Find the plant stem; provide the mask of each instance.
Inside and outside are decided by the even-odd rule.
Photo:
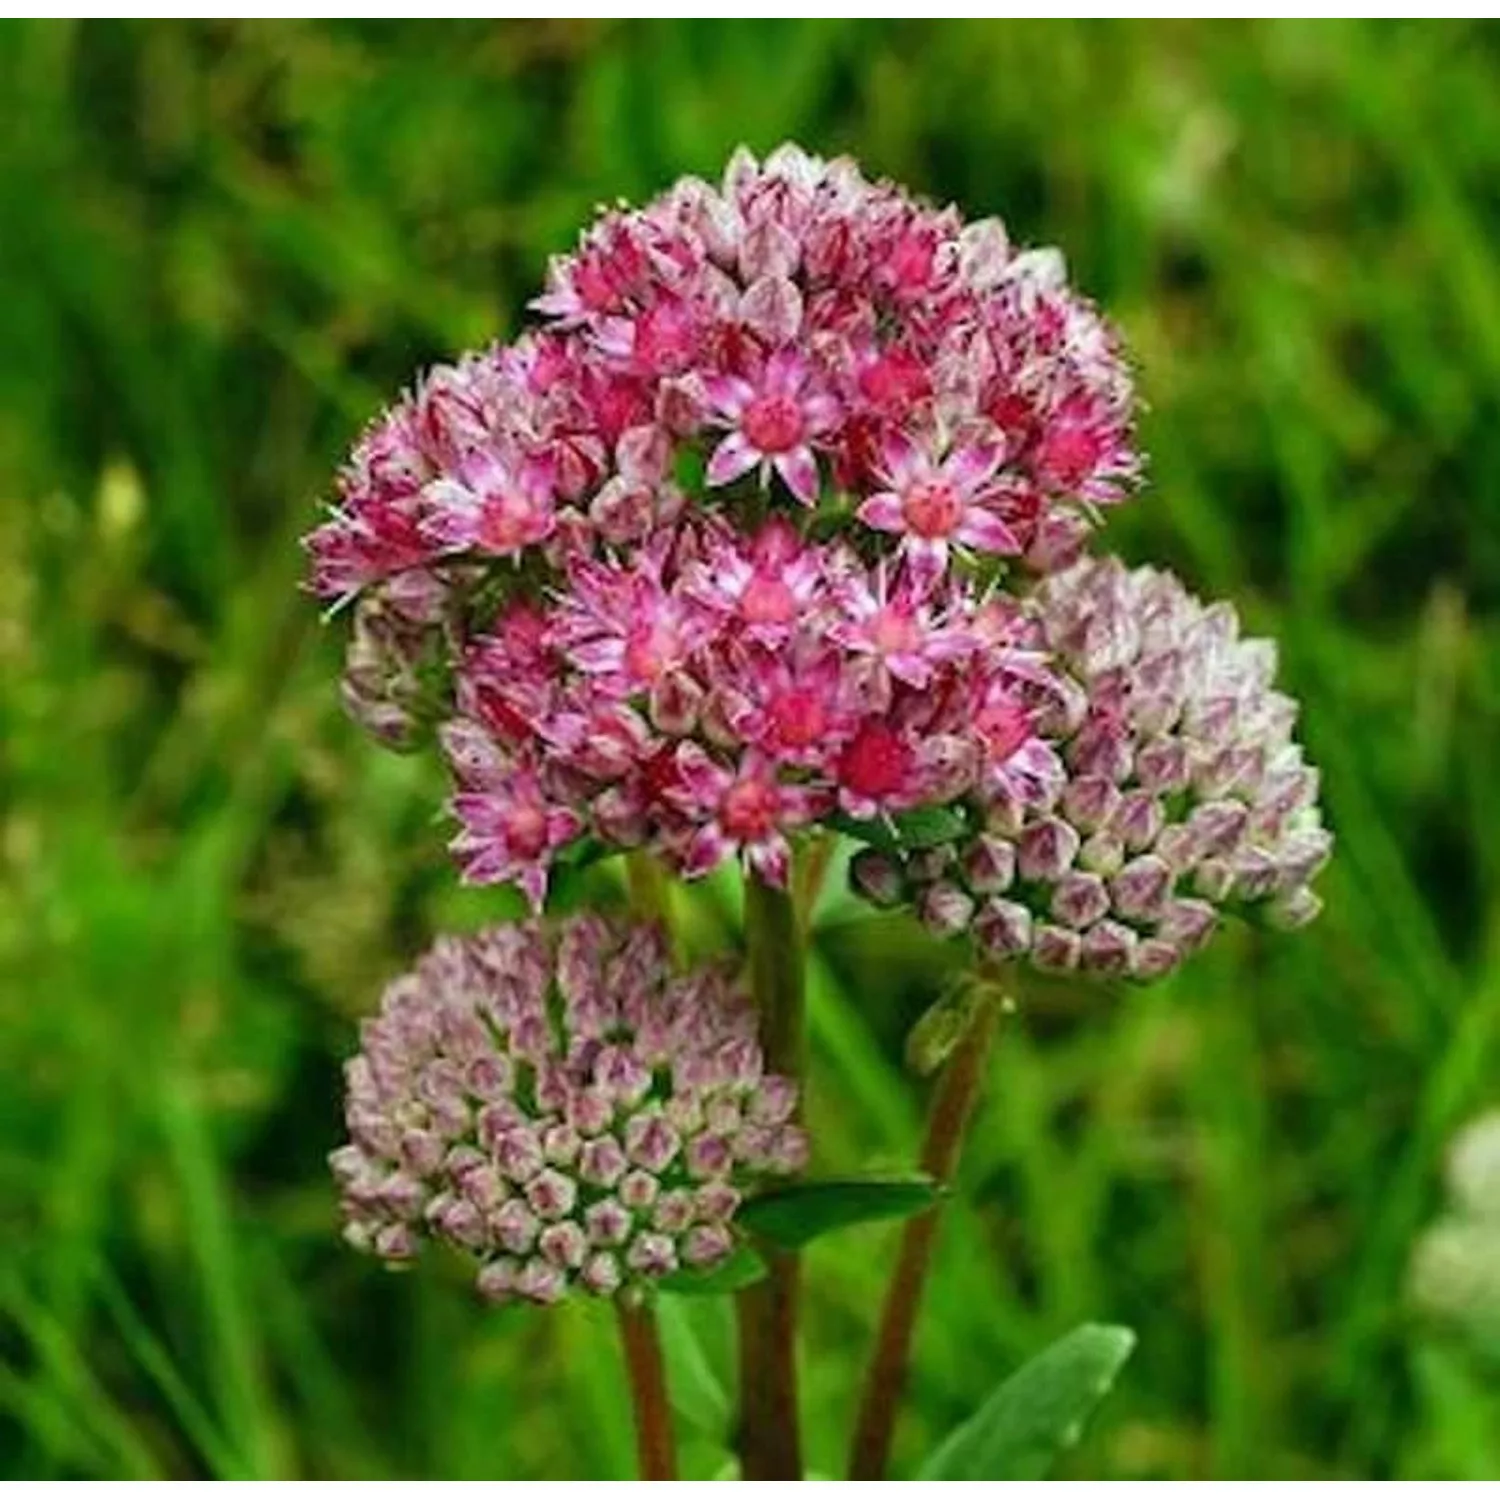
[[[622,1297],[616,1301],[619,1325],[632,1399],[636,1431],[639,1479],[648,1480],[672,1480],[677,1477],[671,1414],[667,1398],[662,1350],[654,1314],[648,1305],[633,1305]]]
[[[649,1302],[631,1303],[618,1298],[617,1308],[636,1425],[639,1478],[648,1479],[676,1479],[675,1441],[656,1314]],[[669,954],[677,955],[671,915],[671,877],[658,859],[645,851],[632,851],[626,855],[626,879],[630,908],[637,919],[657,923],[665,933]]]
[[[658,923],[665,932],[670,947],[674,945],[671,905],[672,887],[670,874],[654,855],[640,850],[632,850],[625,855],[626,884],[630,908],[635,917],[643,921]]]
[[[941,1203],[905,1223],[896,1266],[886,1294],[874,1350],[867,1371],[850,1455],[849,1478],[858,1480],[881,1479],[889,1458],[898,1406],[904,1389],[914,1327],[931,1260],[941,1208]],[[957,1168],[967,1127],[983,1083],[1000,1007],[999,991],[981,981],[968,1024],[947,1061],[932,1100],[921,1158],[921,1169],[946,1186]]]
[[[743,1479],[796,1480],[802,1476],[797,1400],[796,1333],[800,1263],[795,1253],[762,1246],[770,1270],[767,1278],[737,1294],[740,1405],[738,1443]],[[745,880],[745,931],[751,988],[759,1016],[760,1038],[767,1070],[800,1080],[803,1071],[804,1025],[804,965],[797,913],[790,893],[769,887],[752,875]]]
[[[816,832],[808,837],[795,866],[793,886],[795,908],[802,929],[805,933],[810,926],[814,910],[823,887],[830,863],[837,847],[837,839],[832,833]]]

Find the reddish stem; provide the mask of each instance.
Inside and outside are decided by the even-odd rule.
[[[646,1305],[632,1305],[622,1298],[617,1301],[618,1320],[634,1409],[639,1477],[644,1480],[671,1480],[677,1477],[671,1415],[666,1390],[664,1364],[654,1312]]]
[[[872,1357],[867,1370],[850,1456],[849,1477],[857,1480],[882,1479],[889,1459],[898,1408],[905,1386],[912,1338],[933,1251],[942,1204],[908,1220],[903,1231],[895,1270],[888,1288]],[[986,987],[979,992],[967,1026],[946,1064],[932,1101],[921,1159],[922,1171],[947,1185],[954,1175],[969,1121],[982,1086],[998,1016],[997,996]]]

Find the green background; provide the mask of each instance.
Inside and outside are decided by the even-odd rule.
[[[1440,1204],[1440,1148],[1455,1124],[1500,1093],[1500,262],[1500,32],[1458,25],[554,23],[496,25],[4,24],[0,47],[0,1471],[20,1475],[589,1476],[629,1472],[630,1436],[608,1322],[597,1310],[484,1313],[441,1259],[401,1278],[340,1247],[323,1156],[339,1139],[338,1066],[382,982],[438,930],[509,909],[497,894],[460,895],[443,859],[436,769],[364,743],[335,706],[339,638],[300,591],[298,538],[359,425],[425,363],[514,330],[545,266],[601,200],[644,198],[687,170],[713,175],[739,140],[763,151],[790,137],[1064,248],[1075,280],[1119,318],[1139,363],[1152,486],[1105,533],[1130,559],[1162,559],[1278,640],[1339,842],[1319,925],[1289,939],[1234,931],[1172,981],[1142,992],[1035,989],[1005,1036],[943,1241],[896,1458],[902,1472],[1022,1357],[1085,1318],[1136,1325],[1139,1351],[1068,1473],[1119,1476],[1500,1475],[1500,1404],[1461,1348],[1415,1323],[1401,1293],[1411,1240]],[[826,1167],[909,1162],[923,1091],[899,1067],[903,1031],[939,991],[952,956],[902,925],[853,926],[838,902],[825,910],[813,976],[814,1118]],[[813,1466],[836,1473],[893,1231],[886,1225],[823,1242],[812,1252],[804,1405]],[[682,1386],[689,1472],[717,1470],[715,1391],[702,1372]],[[702,945],[733,940],[733,891],[707,888],[687,913]],[[711,1369],[720,1330],[708,1319],[697,1352]]]

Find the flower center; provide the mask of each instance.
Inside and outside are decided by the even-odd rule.
[[[871,644],[882,656],[911,652],[920,645],[921,631],[913,616],[892,606],[885,606],[871,619],[869,630]]]
[[[540,539],[547,529],[547,516],[535,501],[516,491],[505,491],[489,495],[483,504],[478,531],[481,544],[486,550],[502,553],[518,550]]]
[[[797,609],[796,600],[790,588],[780,577],[758,573],[750,579],[743,591],[740,603],[740,613],[747,622],[754,624],[784,624],[794,620]]]
[[[741,419],[741,428],[744,436],[755,449],[764,454],[774,454],[788,451],[800,443],[804,432],[803,418],[799,406],[791,397],[779,393],[757,397],[746,408]]]
[[[653,682],[681,659],[683,643],[679,632],[668,622],[659,620],[635,626],[628,635],[624,655],[624,663],[627,673],[637,682]]]
[[[726,834],[737,842],[746,843],[758,842],[775,830],[780,798],[774,785],[757,778],[748,778],[737,782],[727,790],[719,818]]]
[[[773,699],[767,711],[777,742],[786,749],[801,749],[817,743],[823,736],[827,726],[827,715],[821,696],[810,688],[793,688]]]
[[[1064,487],[1075,485],[1085,478],[1095,467],[1101,455],[1101,442],[1096,435],[1080,427],[1067,427],[1049,436],[1045,441],[1041,458],[1041,465],[1055,482]]]
[[[993,762],[1004,763],[1032,736],[1034,727],[1030,713],[1021,702],[1008,694],[1002,693],[994,698],[981,709],[974,722],[975,730],[983,741]]]
[[[899,792],[907,786],[915,760],[910,748],[890,727],[878,722],[865,724],[845,748],[840,758],[838,770],[840,782],[858,794],[878,800]]]
[[[535,859],[545,850],[547,843],[547,818],[544,810],[538,805],[522,803],[515,806],[510,810],[505,822],[506,841],[514,855],[523,859]]]
[[[924,538],[941,538],[951,535],[963,517],[964,505],[953,486],[945,480],[935,479],[914,484],[903,496],[903,515],[911,531]]]

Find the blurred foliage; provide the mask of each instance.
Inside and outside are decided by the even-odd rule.
[[[1293,939],[1233,933],[1168,985],[1113,997],[1037,987],[1008,1031],[944,1236],[897,1458],[902,1471],[1047,1339],[1088,1318],[1135,1325],[1140,1349],[1070,1473],[1121,1476],[1500,1475],[1500,1402],[1459,1357],[1419,1341],[1400,1290],[1411,1242],[1440,1199],[1438,1161],[1447,1132],[1500,1087],[1500,61],[1500,32],[1455,24],[573,23],[273,24],[0,23],[0,1232],[0,1471],[20,1475],[592,1476],[629,1472],[631,1446],[614,1347],[596,1311],[478,1315],[460,1273],[438,1260],[395,1278],[339,1246],[322,1158],[339,1136],[338,1064],[380,984],[436,930],[509,910],[504,896],[459,894],[442,857],[435,770],[362,742],[335,707],[339,639],[300,592],[298,538],[358,426],[424,362],[515,330],[544,266],[601,199],[644,197],[687,169],[714,174],[734,144],[799,139],[1065,248],[1076,280],[1121,319],[1141,365],[1154,486],[1108,534],[1129,557],[1164,559],[1278,639],[1340,842],[1322,922]],[[942,989],[953,955],[833,899],[820,922],[813,982],[814,1110],[825,1167],[908,1165],[924,1088],[900,1068],[904,1031]],[[836,1473],[894,1228],[870,1225],[812,1249],[804,1406],[814,1467]],[[710,1304],[672,1313],[691,1473],[722,1466],[724,1327]],[[686,909],[702,945],[733,941],[734,894],[720,882]]]

